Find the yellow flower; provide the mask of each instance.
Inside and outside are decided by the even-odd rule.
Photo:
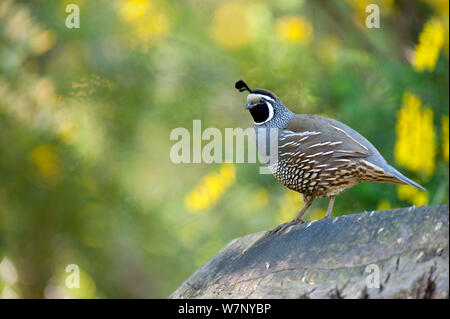
[[[222,197],[227,189],[234,183],[236,174],[234,164],[222,164],[220,168],[219,173],[213,172],[203,177],[202,181],[191,191],[186,195],[184,201],[186,209],[191,213],[204,212],[214,206]]]
[[[312,25],[306,18],[298,16],[287,16],[280,18],[275,27],[277,36],[289,43],[307,44],[311,42],[313,38],[314,29]]]
[[[378,203],[377,210],[389,210],[391,208],[391,204],[390,203],[387,199],[384,199],[382,200]]]
[[[158,40],[168,32],[169,28],[169,21],[166,15],[160,12],[155,12],[150,14],[144,19],[139,23],[136,24],[136,34],[138,38],[151,42]]]
[[[442,152],[445,162],[449,163],[449,117],[444,115],[441,118],[441,124],[442,130],[441,128],[442,134]]]
[[[40,145],[31,151],[30,156],[30,160],[34,165],[36,169],[36,173],[38,177],[46,182],[53,183],[58,182],[61,177],[62,173],[60,168],[60,164],[59,155],[56,148],[50,145]]]
[[[414,172],[419,173],[425,178],[431,177],[435,170],[436,141],[435,140],[435,129],[433,123],[433,112],[431,108],[427,107],[422,109],[421,104],[421,100],[413,94],[405,92],[403,96],[402,106],[398,113],[398,118],[396,126],[397,138],[395,146],[395,158],[398,163],[403,166]]]
[[[449,1],[447,0],[422,0],[425,2],[433,8],[434,10],[435,15],[438,16],[445,30],[444,43],[444,48],[447,59],[449,55]]]
[[[123,21],[133,28],[131,28],[132,36],[128,39],[132,42],[139,41],[149,43],[154,43],[163,38],[168,32],[170,28],[170,22],[159,1],[151,0],[120,0],[118,7],[118,12]]]
[[[445,30],[442,24],[439,19],[433,18],[426,23],[422,31],[419,36],[419,42],[415,49],[415,53],[413,61],[413,67],[415,71],[420,72],[426,70],[433,71],[439,56],[439,53],[444,43]]]
[[[122,18],[126,21],[130,23],[132,23],[138,19],[142,18],[147,12],[150,8],[150,4],[148,0],[124,0],[126,1],[121,1],[120,6],[120,10],[119,12]]]
[[[284,194],[280,200],[280,209],[277,215],[277,223],[280,224],[292,220],[297,214],[303,206],[304,204],[302,197],[299,193],[290,190],[286,190]]]
[[[223,48],[230,50],[240,48],[248,44],[251,40],[251,23],[249,13],[249,9],[247,5],[241,2],[235,1],[230,2],[226,2],[215,11],[214,14],[211,26],[211,33],[214,41]]]
[[[311,211],[312,212],[307,211],[306,215],[308,215],[308,220],[318,220],[324,218],[326,214],[326,210],[322,208],[316,208]],[[292,217],[293,218],[296,216]],[[299,208],[298,210],[300,210]]]
[[[227,181],[227,184],[235,179],[236,171],[234,165],[230,164],[222,164],[220,168],[220,173],[223,178]]]
[[[429,200],[428,192],[422,191],[408,185],[398,185],[397,188],[397,194],[399,199],[401,200],[405,200],[410,202],[416,206],[420,206],[427,205]]]

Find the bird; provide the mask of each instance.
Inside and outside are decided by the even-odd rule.
[[[425,188],[406,177],[388,163],[379,152],[368,140],[355,130],[343,123],[334,119],[322,116],[310,114],[296,114],[289,110],[275,94],[268,90],[258,88],[251,90],[244,81],[240,80],[235,83],[235,88],[241,92],[248,91],[246,108],[253,118],[255,131],[262,129],[277,129],[277,161],[269,166],[270,171],[277,180],[290,189],[299,192],[303,197],[304,205],[292,221],[279,225],[270,232],[272,234],[284,231],[287,227],[305,222],[301,219],[316,198],[329,197],[329,202],[325,218],[331,217],[336,196],[348,189],[362,182],[370,182],[403,184],[410,185],[425,192]]]

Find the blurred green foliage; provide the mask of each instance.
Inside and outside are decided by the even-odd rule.
[[[295,112],[327,115],[348,124],[368,138],[393,165],[425,186],[429,193],[417,200],[423,204],[448,203],[448,106],[449,102],[448,27],[448,1],[370,1],[381,5],[381,29],[367,29],[364,24],[368,1],[259,1],[153,0],[81,1],[24,1],[2,0],[0,9],[0,297],[72,297],[87,298],[110,297],[166,297],[187,277],[235,237],[274,227],[280,222],[294,217],[301,204],[300,195],[285,189],[271,176],[258,174],[259,164],[175,164],[170,161],[170,131],[177,127],[192,129],[192,119],[202,119],[202,128],[251,127],[252,121],[244,109],[245,97],[234,89],[234,82],[242,78],[251,86],[271,89]],[[396,162],[394,151],[399,133],[399,111],[404,105],[405,91],[416,95],[432,121],[423,132],[426,138],[400,144],[410,152],[415,152],[433,164],[425,173],[404,161]],[[363,183],[339,196],[333,209],[336,215],[408,205],[417,202],[415,193],[401,197],[396,185]],[[67,29],[65,8],[70,2],[79,5],[81,28]],[[80,289],[65,287],[68,264],[77,264],[81,271]],[[186,203],[193,192],[199,196],[211,196],[201,210],[190,210]],[[323,216],[328,200],[323,199],[314,204],[306,218],[317,219]],[[423,32],[423,27],[431,19],[438,21],[429,32]],[[434,154],[420,154],[422,147],[431,143]],[[425,65],[422,70],[417,58],[421,53]],[[422,128],[418,111],[415,122]]]

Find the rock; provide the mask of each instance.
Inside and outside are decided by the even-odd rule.
[[[169,298],[449,298],[449,205],[436,206],[411,207],[386,211],[377,211],[320,220],[294,226],[280,234],[270,235],[266,232],[260,232],[235,239],[185,281]]]

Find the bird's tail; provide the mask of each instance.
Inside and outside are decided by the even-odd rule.
[[[410,179],[406,177],[390,165],[386,165],[388,166],[384,168],[388,173],[394,177],[394,179],[400,181],[395,183],[401,184],[405,184],[413,186],[419,189],[420,190],[425,191],[426,189],[417,183]]]

